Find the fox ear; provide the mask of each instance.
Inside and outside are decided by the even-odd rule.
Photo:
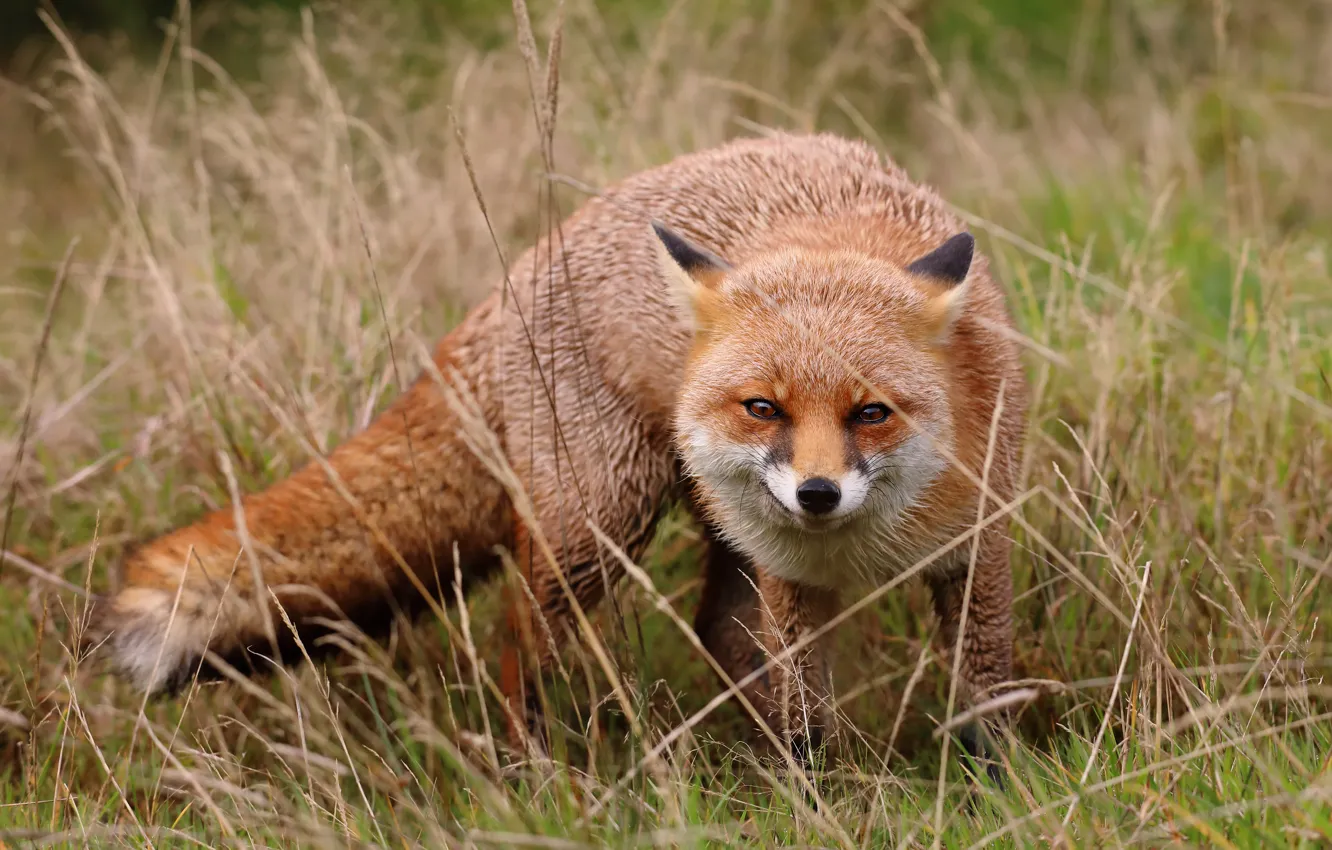
[[[969,276],[974,256],[975,240],[969,232],[961,232],[951,237],[939,247],[908,265],[906,269],[911,274],[927,278],[947,288],[933,298],[929,308],[929,322],[936,339],[941,341],[946,338],[953,325],[962,312],[970,289]]]
[[[973,260],[975,240],[971,234],[964,231],[951,237],[935,250],[919,258],[907,267],[907,271],[915,275],[931,278],[951,286],[962,284],[966,278]]]
[[[691,318],[696,328],[706,325],[711,305],[715,302],[717,289],[722,279],[732,268],[727,262],[707,250],[692,244],[660,222],[653,221],[652,226],[656,239],[658,266],[678,307]]]

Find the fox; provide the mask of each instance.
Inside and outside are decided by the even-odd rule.
[[[277,641],[306,640],[340,620],[375,629],[448,593],[460,575],[464,594],[512,564],[526,585],[507,600],[500,682],[515,739],[541,726],[540,681],[578,626],[647,549],[663,510],[683,502],[703,530],[702,592],[693,623],[698,641],[792,752],[805,759],[836,730],[826,632],[853,588],[899,576],[920,562],[932,596],[942,657],[955,673],[960,705],[976,706],[1012,678],[1012,547],[1003,506],[1013,499],[1022,458],[1027,395],[1013,319],[974,237],[938,194],[867,143],[828,133],[775,133],[690,152],[620,180],[592,196],[503,269],[500,284],[439,341],[419,374],[366,428],[282,480],[126,552],[118,589],[97,599],[89,634],[118,674],[144,693],[169,693],[220,662],[240,663]]]

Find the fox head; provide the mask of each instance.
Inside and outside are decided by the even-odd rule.
[[[799,553],[816,537],[819,551],[857,531],[883,539],[895,536],[894,529],[946,467],[953,434],[946,360],[951,333],[967,301],[975,240],[966,232],[956,234],[908,264],[898,265],[852,252],[786,249],[760,254],[737,266],[654,222],[660,271],[693,332],[693,343],[676,408],[677,443],[687,471],[698,485],[702,504],[725,535],[769,569],[792,578],[817,582]]]

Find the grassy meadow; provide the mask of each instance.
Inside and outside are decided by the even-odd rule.
[[[1332,416],[1332,6],[1325,0],[1179,2],[1086,0],[825,0],[482,3],[367,0],[276,11],[224,3],[180,13],[152,38],[60,35],[18,52],[0,90],[0,473],[5,501],[0,598],[0,846],[681,847],[1326,847],[1332,844]],[[949,680],[930,644],[934,623],[923,586],[882,587],[838,627],[837,710],[845,724],[817,785],[822,804],[749,750],[740,709],[711,701],[719,686],[685,633],[697,598],[698,533],[683,512],[666,516],[643,568],[595,618],[628,697],[617,699],[588,647],[571,647],[554,682],[557,760],[533,763],[507,753],[494,691],[500,622],[495,588],[375,641],[347,635],[341,653],[255,680],[200,684],[175,697],[146,701],[70,651],[87,592],[112,588],[123,549],[271,482],[364,425],[414,373],[422,351],[500,281],[502,266],[597,187],[680,153],[772,128],[833,131],[869,140],[954,202],[991,258],[1023,335],[1033,398],[1021,500],[1013,519],[1020,723],[1001,749],[1006,787],[970,784],[953,756],[940,762]]]

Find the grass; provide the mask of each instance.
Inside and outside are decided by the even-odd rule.
[[[1332,590],[1332,293],[1327,284],[1332,211],[1331,21],[1323,4],[1022,4],[951,0],[921,8],[880,3],[606,4],[569,0],[564,7],[555,170],[592,186],[755,128],[831,129],[872,140],[959,206],[991,256],[1026,340],[1034,400],[1015,559],[1018,673],[1033,691],[1005,753],[1007,789],[970,789],[951,758],[937,784],[947,678],[930,649],[929,601],[914,585],[889,592],[840,627],[836,686],[847,733],[822,782],[825,809],[811,810],[795,785],[749,756],[733,704],[704,712],[717,686],[658,595],[689,621],[696,597],[698,539],[685,515],[668,515],[644,564],[653,589],[628,580],[596,619],[645,729],[637,738],[584,648],[572,648],[556,685],[559,762],[497,766],[497,707],[480,683],[497,659],[497,595],[487,591],[468,602],[468,631],[425,619],[378,643],[353,638],[328,662],[145,703],[67,651],[81,596],[51,579],[106,589],[124,547],[228,502],[227,465],[243,490],[258,488],[303,462],[303,438],[324,450],[363,424],[397,391],[387,340],[408,359],[497,282],[501,266],[460,158],[456,117],[505,257],[550,223],[539,200],[544,168],[525,63],[512,44],[480,46],[447,27],[424,39],[415,5],[322,6],[304,21],[268,16],[230,22],[235,53],[193,54],[187,25],[147,62],[72,42],[22,82],[0,88],[0,234],[0,469],[12,492],[0,601],[0,840],[14,844],[494,846],[1325,846],[1332,841],[1332,705],[1325,615]],[[540,50],[548,46],[556,11],[535,7]],[[561,216],[581,199],[565,180],[554,191]],[[364,224],[385,306],[381,313],[361,235]]]

